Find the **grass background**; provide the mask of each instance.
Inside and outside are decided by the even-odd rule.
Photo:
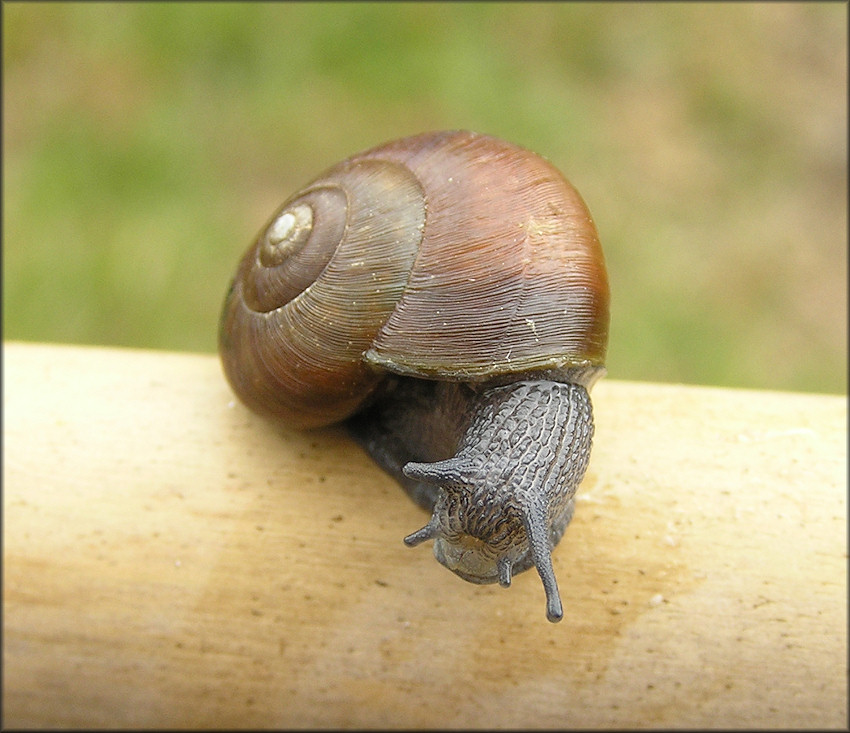
[[[3,338],[213,352],[221,302],[238,257],[281,200],[332,163],[385,140],[430,129],[468,128],[500,136],[545,154],[578,187],[593,212],[606,254],[613,295],[608,375],[617,378],[842,393],[847,390],[847,4],[756,4],[358,3],[204,4],[46,4],[5,2],[3,10]]]

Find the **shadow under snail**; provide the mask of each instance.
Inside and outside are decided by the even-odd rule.
[[[410,547],[433,538],[436,559],[468,582],[510,584],[512,575],[534,566],[543,580],[550,622],[564,615],[550,555],[573,516],[575,493],[588,464],[594,427],[588,390],[603,373],[609,322],[609,289],[602,251],[591,215],[576,190],[551,163],[525,149],[490,136],[461,130],[417,135],[380,145],[335,165],[283,203],[242,259],[225,301],[218,337],[225,374],[240,399],[256,412],[293,427],[310,428],[345,421],[360,444],[431,516],[426,525],[403,540]]]

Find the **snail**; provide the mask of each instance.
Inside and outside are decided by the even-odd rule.
[[[535,566],[544,586],[548,620],[561,620],[563,609],[550,555],[573,516],[574,496],[588,465],[594,429],[589,389],[604,372],[609,320],[609,289],[603,255],[593,220],[578,192],[553,165],[533,152],[491,136],[459,130],[408,136],[359,153],[334,166],[287,200],[274,214],[243,257],[226,297],[219,327],[220,356],[227,379],[240,399],[257,413],[301,429],[344,421],[361,445],[431,516],[426,524],[403,540],[409,547],[433,539],[436,559],[466,581],[509,586],[513,575]]]

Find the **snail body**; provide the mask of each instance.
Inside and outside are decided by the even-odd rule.
[[[226,299],[219,332],[220,353],[227,378],[240,398],[256,412],[302,429],[346,421],[354,436],[432,517],[423,528],[404,539],[409,546],[434,538],[436,559],[470,582],[510,584],[511,575],[535,565],[546,589],[548,619],[558,621],[563,614],[550,556],[572,516],[574,495],[587,466],[594,427],[588,390],[603,373],[608,331],[608,282],[596,228],[579,194],[550,163],[528,151],[498,139],[469,132],[439,132],[401,139],[355,155],[330,169],[282,204],[242,259]]]

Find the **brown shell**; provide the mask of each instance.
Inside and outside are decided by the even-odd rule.
[[[595,226],[580,195],[551,164],[533,153],[493,137],[467,132],[440,132],[401,139],[354,156],[326,172],[282,206],[244,257],[225,304],[219,341],[225,370],[238,395],[256,410],[277,415],[296,426],[328,424],[353,414],[381,379],[381,371],[433,379],[480,381],[531,370],[603,367],[607,343],[609,292],[604,261]],[[276,226],[290,236],[281,250],[269,239]],[[303,222],[312,210],[312,228]]]

